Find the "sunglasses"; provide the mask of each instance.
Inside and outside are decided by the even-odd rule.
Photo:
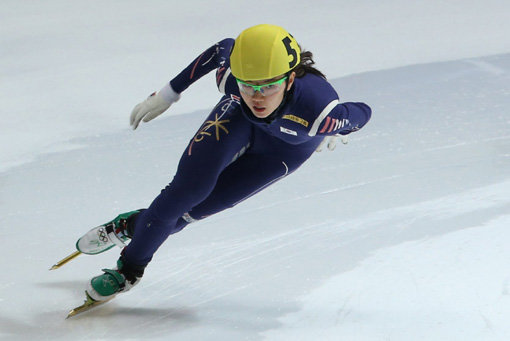
[[[249,84],[238,79],[236,79],[240,91],[249,96],[254,96],[258,90],[263,96],[268,96],[272,95],[276,93],[281,89],[282,85],[288,77],[286,76],[276,81],[261,85],[255,85]]]

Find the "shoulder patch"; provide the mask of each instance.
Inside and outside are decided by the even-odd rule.
[[[308,127],[310,123],[302,118],[298,117],[297,116],[288,114],[289,115],[285,115],[281,118],[290,120],[300,124],[306,127]]]

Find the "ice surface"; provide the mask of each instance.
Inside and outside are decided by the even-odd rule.
[[[129,339],[204,340],[509,340],[510,311],[510,114],[510,47],[506,42],[508,4],[497,1],[433,1],[418,5],[395,0],[378,4],[367,1],[333,2],[304,11],[310,3],[280,2],[268,16],[258,7],[242,18],[237,16],[240,4],[195,2],[173,5],[169,2],[43,2],[1,2],[2,31],[1,74],[1,103],[5,111],[0,138],[0,240],[2,279],[0,286],[0,339],[102,340]],[[173,175],[180,154],[217,99],[212,78],[204,79],[170,110],[187,115],[166,115],[132,132],[126,127],[131,107],[171,77],[205,47],[224,36],[232,36],[249,24],[278,19],[316,53],[319,62],[344,101],[366,101],[374,110],[372,121],[333,152],[318,153],[293,175],[234,208],[191,226],[170,238],[158,252],[138,287],[100,308],[70,320],[64,320],[69,309],[81,303],[86,280],[117,260],[118,249],[99,256],[81,256],[57,271],[47,271],[52,264],[73,251],[76,239],[91,227],[114,217],[119,212],[146,206]],[[199,18],[203,24],[177,34],[189,18]],[[333,45],[323,39],[325,31],[339,40]],[[221,20],[221,14],[236,20]]]

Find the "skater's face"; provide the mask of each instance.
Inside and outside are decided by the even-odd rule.
[[[266,118],[279,106],[283,99],[285,91],[289,91],[295,78],[295,74],[293,71],[288,78],[285,76],[281,76],[266,80],[252,81],[238,81],[241,96],[254,115],[259,118]]]

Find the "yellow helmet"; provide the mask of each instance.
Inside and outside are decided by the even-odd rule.
[[[291,70],[300,63],[300,49],[296,40],[283,28],[279,26],[266,24],[261,24],[244,30],[236,39],[230,58],[231,70],[232,74],[237,78],[243,80],[261,80],[270,79],[286,73]]]

